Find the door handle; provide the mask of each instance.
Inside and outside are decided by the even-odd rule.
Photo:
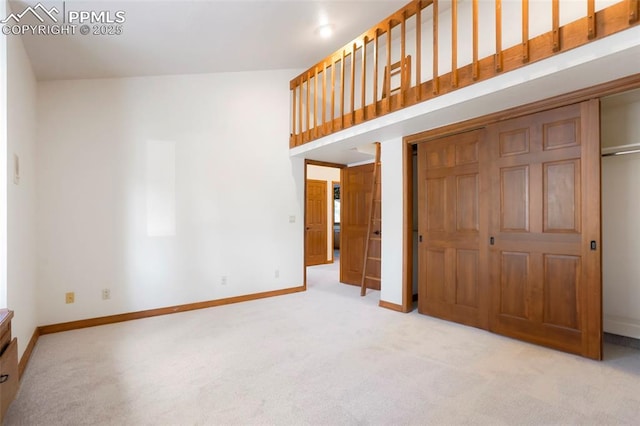
[[[9,375],[5,374],[1,374],[3,375],[0,375],[0,384],[4,383],[9,379]]]

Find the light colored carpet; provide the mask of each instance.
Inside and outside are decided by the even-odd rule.
[[[304,293],[81,330],[42,336],[35,350],[18,395],[10,409],[5,424],[46,425],[105,424],[122,425],[261,424],[494,424],[637,424],[640,420],[640,351],[616,346],[606,346],[606,361],[596,362],[413,313],[404,315],[377,307],[379,293],[370,291],[365,298],[359,297],[359,288],[338,284],[335,264],[309,270],[309,290]]]

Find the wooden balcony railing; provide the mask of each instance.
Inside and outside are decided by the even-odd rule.
[[[351,42],[318,63],[291,81],[291,148],[372,119],[538,61],[637,25],[639,21],[639,0],[608,1],[584,0],[507,1],[497,0],[424,0],[413,1]]]

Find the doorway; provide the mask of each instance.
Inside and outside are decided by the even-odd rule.
[[[381,254],[381,213],[380,172],[378,167],[378,179],[374,179],[376,166],[370,162],[349,167],[337,164],[306,160],[305,175],[305,285],[316,285],[320,282],[331,282],[361,287],[363,280],[367,289],[380,290]],[[371,242],[365,252],[368,238]]]
[[[640,285],[637,278],[640,274],[640,265],[637,261],[640,251],[640,198],[638,194],[638,182],[640,182],[640,122],[637,118],[640,114],[640,88],[602,98],[601,108],[602,181],[603,283],[603,326],[605,341],[640,348]]]
[[[341,172],[345,165],[307,160],[305,168],[305,262],[305,282],[310,286],[339,281],[341,238],[341,211],[340,204],[341,184]]]

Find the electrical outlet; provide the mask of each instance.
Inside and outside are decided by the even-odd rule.
[[[75,299],[75,293],[73,292],[68,292],[65,294],[65,298],[66,304],[70,304],[74,303]]]
[[[106,288],[102,290],[102,299],[105,300],[109,300],[110,298],[110,289]]]
[[[227,276],[222,276],[221,279],[221,285],[225,286],[226,284],[227,286]]]
[[[280,273],[279,269],[276,269],[274,274],[276,279],[278,279],[280,275]]]

